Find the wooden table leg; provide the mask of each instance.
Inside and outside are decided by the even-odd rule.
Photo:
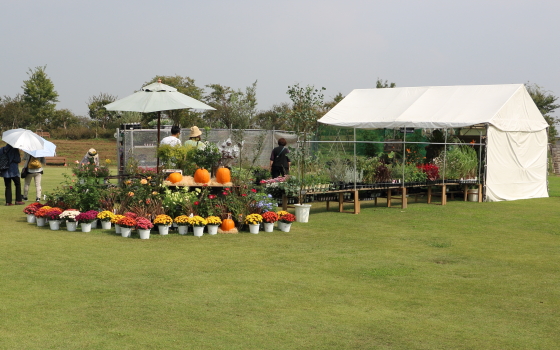
[[[428,186],[427,197],[427,204],[431,204],[432,194],[432,186]]]
[[[388,189],[387,194],[387,207],[391,207],[391,196],[392,192],[391,194],[392,190],[390,189]]]
[[[282,208],[285,212],[287,210],[288,200],[286,195],[284,193],[282,196]]]
[[[354,214],[359,214],[360,212],[360,207],[359,192],[360,191],[356,190],[354,192],[353,190],[354,204]]]
[[[478,187],[478,202],[481,203],[482,203],[482,184],[479,184]]]
[[[342,191],[340,194],[339,192],[339,212],[343,212],[343,208],[344,194]]]
[[[447,189],[445,184],[442,185],[441,205],[446,205],[447,201],[447,196],[446,189]]]
[[[407,191],[406,187],[402,187],[401,189],[402,195],[402,201],[401,208],[403,209],[407,208]]]
[[[328,211],[329,210],[329,206],[330,202],[328,199],[326,202],[326,210]]]
[[[469,186],[465,184],[463,187],[464,195],[464,201],[467,201],[468,187]]]

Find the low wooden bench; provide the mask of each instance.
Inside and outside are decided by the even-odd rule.
[[[48,164],[55,165],[60,165],[67,166],[67,158],[65,157],[54,156],[52,157],[45,157],[45,162],[48,166]]]
[[[35,133],[39,136],[40,136],[44,138],[50,138],[50,134],[49,132],[45,132],[38,130]]]

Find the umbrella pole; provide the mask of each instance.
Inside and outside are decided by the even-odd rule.
[[[160,119],[161,113],[159,110],[157,113],[157,136],[156,155],[156,173],[159,174],[159,156],[157,152],[157,147],[159,147],[160,141]]]

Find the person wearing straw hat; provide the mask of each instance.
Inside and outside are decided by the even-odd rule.
[[[97,166],[101,165],[100,164],[99,160],[99,156],[97,152],[94,148],[90,148],[86,154],[85,154],[80,163],[83,165],[95,164]]]
[[[202,133],[198,127],[194,126],[190,128],[190,132],[189,139],[184,144],[185,146],[189,146],[194,147],[200,150],[204,150],[206,146],[206,144],[205,143],[201,141],[201,137]]]

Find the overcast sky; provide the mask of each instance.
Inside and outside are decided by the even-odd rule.
[[[87,115],[87,99],[102,92],[122,98],[132,93],[156,75],[176,75],[192,77],[198,87],[216,83],[243,90],[257,79],[258,110],[269,109],[272,105],[288,101],[287,87],[294,84],[324,86],[327,101],[340,92],[345,95],[357,88],[373,88],[378,77],[396,83],[398,87],[441,85],[466,85],[520,83],[535,83],[560,96],[560,19],[560,0],[524,0],[461,0],[307,1],[259,0],[213,1],[164,0],[156,1],[87,1],[83,0],[15,1],[0,0],[0,41],[2,48],[0,59],[0,96],[19,94],[29,68],[47,65],[47,72],[59,94],[58,109],[67,108],[79,115]]]

